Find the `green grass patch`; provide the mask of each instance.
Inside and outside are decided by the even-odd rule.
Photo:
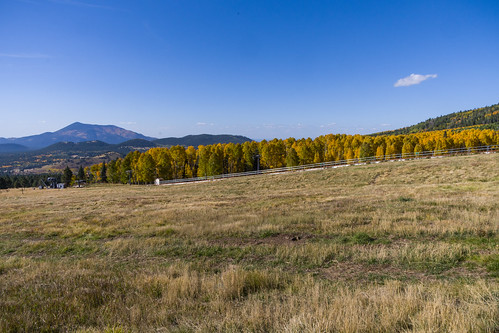
[[[409,197],[405,196],[401,196],[397,198],[397,201],[402,202],[411,202],[415,200],[416,199]]]
[[[473,257],[472,262],[474,262],[486,268],[490,275],[497,278],[499,277],[499,254],[496,253],[492,254],[477,256]]]

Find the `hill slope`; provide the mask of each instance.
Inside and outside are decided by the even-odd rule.
[[[469,110],[457,112],[435,118],[431,118],[415,125],[391,131],[387,131],[374,134],[376,135],[392,135],[407,134],[437,130],[452,129],[470,127],[486,128],[495,129],[499,129],[499,104]]]
[[[16,172],[16,170],[24,170],[27,172],[46,172],[48,168],[56,170],[61,170],[67,165],[75,169],[81,165],[86,166],[122,157],[130,152],[135,150],[144,151],[159,146],[153,142],[141,139],[133,139],[117,144],[111,144],[96,140],[92,141],[76,142],[59,142],[41,149],[22,152],[8,152],[0,153],[0,170],[6,172]]]
[[[11,143],[2,143],[4,144],[0,144],[0,153],[22,152],[25,151],[29,150],[29,148],[25,146],[19,144]]]
[[[57,330],[70,331],[76,327],[91,328],[89,332],[114,331],[228,332],[247,331],[270,332],[496,332],[499,322],[499,255],[498,240],[499,154],[481,155],[366,165],[355,167],[252,177],[174,186],[120,186],[104,185],[62,190],[0,190],[0,291],[0,327],[6,332]]]

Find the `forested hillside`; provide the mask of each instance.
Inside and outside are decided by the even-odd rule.
[[[234,135],[219,135],[201,134],[199,135],[189,135],[179,138],[173,137],[154,140],[153,142],[159,145],[164,146],[171,146],[180,145],[188,147],[189,146],[194,146],[215,144],[219,143],[223,144],[230,143],[235,143],[233,144],[241,143],[241,144],[247,141],[252,141],[250,138],[242,136]]]
[[[427,151],[435,151],[435,155],[442,151],[455,148],[468,148],[486,145],[499,145],[499,131],[489,130],[468,129],[459,131],[447,130],[417,133],[406,135],[385,135],[381,136],[333,134],[318,137],[314,140],[289,138],[285,140],[277,139],[269,141],[220,144],[192,147],[175,146],[168,148],[153,148],[142,153],[138,151],[131,152],[124,158],[119,158],[108,163],[106,170],[106,180],[115,183],[127,183],[130,176],[133,183],[151,183],[157,177],[165,179],[176,179],[207,176],[256,170],[257,162],[261,169],[345,160],[375,156],[379,160],[390,159],[395,154],[407,155]],[[87,168],[85,174],[91,174],[94,181],[101,179],[102,163]]]
[[[68,165],[73,168],[77,168],[80,165],[91,165],[97,161],[108,160],[122,156],[124,156],[131,151],[139,150],[145,151],[157,145],[149,141],[140,139],[136,139],[117,144],[109,144],[101,141],[69,142],[60,142],[39,150],[29,151],[24,152],[0,153],[0,172],[12,172],[16,173],[16,170],[23,170],[29,173],[43,173],[52,170],[61,170]]]
[[[415,125],[391,131],[377,133],[374,135],[393,135],[417,133],[421,132],[438,130],[468,128],[472,127],[482,129],[499,129],[499,104],[475,109],[453,113],[435,118],[431,118]]]

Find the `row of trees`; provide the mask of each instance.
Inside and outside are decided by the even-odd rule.
[[[6,174],[0,174],[0,189],[17,188],[36,187],[41,186],[45,186],[47,182],[47,178],[51,177],[55,178],[57,182],[61,182],[62,174],[58,173],[48,173],[44,174],[24,174],[20,175]]]
[[[86,178],[83,174],[84,170],[81,166],[77,175],[73,174],[72,170],[67,166],[62,173],[58,172],[38,174],[8,174],[10,173],[0,174],[0,189],[36,187],[42,186],[43,187],[49,187],[53,185],[53,182],[58,183],[63,183],[68,186],[74,183],[79,179],[84,181]],[[49,177],[54,180],[49,181]]]
[[[382,160],[394,154],[406,155],[426,151],[438,151],[457,148],[467,148],[485,145],[499,144],[499,131],[470,129],[461,131],[436,131],[405,135],[376,136],[360,135],[335,135],[331,134],[311,139],[276,139],[269,141],[221,144],[193,147],[174,146],[170,148],[155,148],[143,153],[138,151],[130,152],[126,157],[111,161],[107,165],[103,163],[94,165],[85,169],[84,173],[90,180],[117,183],[152,183],[155,178],[172,179],[195,177],[202,177],[227,173],[251,171],[258,167],[264,169],[361,158],[372,157]]]

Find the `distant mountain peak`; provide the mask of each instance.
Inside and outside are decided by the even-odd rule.
[[[78,129],[83,127],[84,126],[88,126],[90,125],[79,122],[75,122],[59,130],[60,131],[71,129]]]
[[[1,139],[0,143],[13,143],[23,145],[31,149],[43,148],[58,142],[78,142],[98,140],[110,144],[117,144],[134,139],[141,139],[151,141],[156,139],[154,138],[145,136],[141,134],[113,125],[105,125],[87,124],[79,122],[75,122],[55,132],[48,132],[41,134],[18,138]]]

